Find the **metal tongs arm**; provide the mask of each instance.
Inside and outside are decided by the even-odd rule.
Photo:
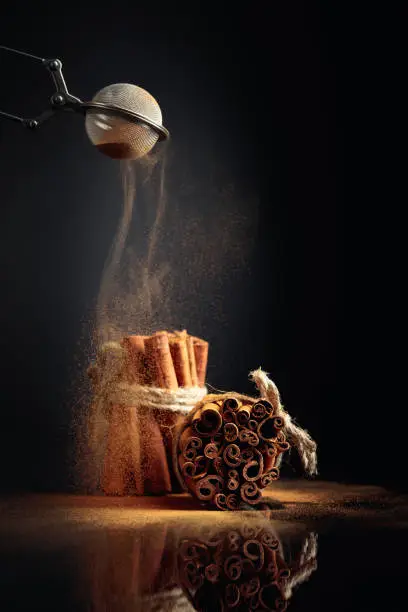
[[[69,93],[62,73],[62,62],[58,59],[45,59],[25,52],[0,45],[0,49],[39,61],[48,70],[52,77],[55,87],[55,91],[50,100],[50,107],[34,118],[25,118],[2,111],[0,111],[0,116],[22,124],[26,127],[32,129],[36,129],[42,124],[54,115],[57,110],[78,110],[82,103],[80,99],[73,96]]]

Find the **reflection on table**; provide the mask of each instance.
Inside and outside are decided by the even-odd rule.
[[[317,567],[317,536],[302,529],[272,521],[262,513],[242,513],[219,525],[192,523],[169,524],[161,523],[134,530],[110,530],[87,539],[86,547],[82,549],[79,576],[91,601],[91,608],[94,612],[111,611],[134,611],[138,610],[180,612],[186,610],[209,611],[234,610],[238,612],[245,610],[286,610],[295,589],[308,579]]]

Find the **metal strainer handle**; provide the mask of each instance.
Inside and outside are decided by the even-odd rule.
[[[62,62],[58,59],[47,59],[31,54],[25,52],[0,45],[0,50],[6,51],[33,59],[42,63],[50,73],[53,79],[56,90],[50,99],[50,107],[38,116],[34,118],[26,118],[9,113],[4,111],[0,111],[0,116],[19,123],[30,129],[35,129],[52,117],[56,111],[71,111],[85,115],[89,111],[103,112],[108,115],[114,115],[133,123],[139,123],[149,126],[157,135],[159,140],[167,139],[169,136],[169,131],[162,125],[145,115],[112,105],[94,101],[84,102],[78,98],[70,94],[67,88],[62,72]]]

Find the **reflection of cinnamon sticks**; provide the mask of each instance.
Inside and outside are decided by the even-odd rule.
[[[165,592],[173,587],[177,568],[177,563],[174,537],[164,522],[128,530],[116,528],[100,530],[84,540],[80,550],[80,580],[89,592],[90,600],[88,609],[94,612],[130,612],[141,608],[138,604],[141,598],[156,593]]]
[[[284,559],[277,553],[276,549],[269,546],[269,542],[279,542],[269,525],[264,525],[251,537],[245,534],[242,529],[221,532],[221,541],[217,545],[204,536],[198,540],[182,540],[178,557],[180,583],[189,595],[196,610],[200,611],[209,610],[285,610],[290,596],[286,596],[285,581],[290,574],[290,570]],[[222,494],[218,494],[218,507],[222,507],[225,501]]]

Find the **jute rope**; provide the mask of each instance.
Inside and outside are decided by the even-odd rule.
[[[174,391],[160,388],[142,386],[138,385],[130,385],[123,383],[119,383],[114,389],[109,398],[112,403],[133,406],[141,406],[147,409],[160,409],[187,415],[193,407],[207,395],[207,391],[206,387],[180,388]]]
[[[269,375],[260,368],[251,372],[249,377],[256,385],[262,398],[269,400],[273,406],[277,414],[283,418],[285,423],[284,429],[292,445],[296,447],[300,457],[305,472],[310,475],[317,475],[317,444],[311,437],[307,431],[301,428],[294,423],[290,415],[284,409],[281,403],[280,394],[276,385],[268,376]]]
[[[292,570],[289,579],[283,584],[283,593],[285,600],[289,600],[292,596],[295,588],[309,579],[312,574],[317,568],[318,538],[316,532],[312,532],[307,535],[303,544],[302,551],[296,569]]]
[[[123,374],[126,364],[126,351],[118,342],[107,342],[102,347],[96,363],[91,373],[95,375],[95,397],[108,405],[117,404],[139,407],[145,409],[162,409],[186,415],[207,393],[206,387],[179,388],[175,390],[171,390],[149,386],[143,386],[135,383],[131,384],[123,381]]]

